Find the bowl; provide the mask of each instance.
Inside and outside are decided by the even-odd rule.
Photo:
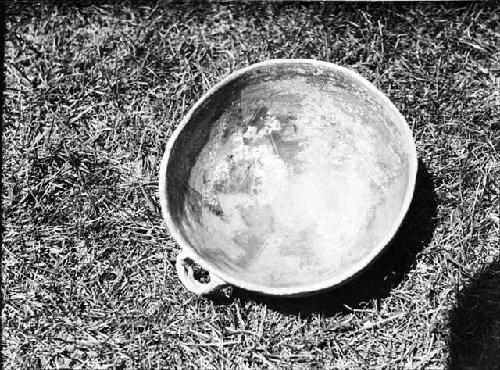
[[[162,213],[171,234],[182,248],[176,263],[179,277],[189,290],[201,295],[210,294],[228,284],[260,293],[283,296],[305,295],[331,288],[345,282],[366,267],[393,238],[407,211],[413,194],[417,167],[417,156],[412,134],[404,118],[387,97],[356,72],[334,64],[313,60],[279,59],[255,64],[232,73],[208,91],[191,109],[170,137],[160,168],[159,190]],[[194,277],[195,263],[209,272],[210,282],[203,283]]]

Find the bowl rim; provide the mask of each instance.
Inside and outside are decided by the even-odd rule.
[[[418,164],[416,148],[412,132],[405,118],[387,96],[357,72],[333,63],[312,59],[272,59],[259,62],[237,70],[229,74],[219,82],[212,86],[191,108],[178,125],[168,140],[159,171],[159,196],[162,214],[169,232],[178,243],[181,249],[187,250],[201,267],[230,284],[246,290],[277,296],[292,296],[305,295],[326,290],[345,283],[365,268],[380,254],[393,238],[397,232],[409,208],[414,193]],[[170,215],[167,191],[167,168],[173,145],[195,112],[217,91],[232,81],[254,70],[281,65],[304,65],[304,64],[343,73],[351,78],[381,99],[382,103],[392,110],[400,121],[408,144],[409,159],[408,184],[401,209],[387,233],[371,251],[341,274],[325,280],[301,286],[281,287],[272,287],[252,283],[228,274],[202,257],[183,236]]]

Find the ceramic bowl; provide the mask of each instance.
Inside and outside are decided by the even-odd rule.
[[[269,60],[234,72],[209,90],[191,109],[169,139],[160,170],[160,197],[163,216],[170,232],[182,248],[176,264],[179,277],[188,289],[198,294],[208,294],[226,284],[261,293],[284,296],[304,295],[328,289],[343,283],[367,266],[393,238],[407,211],[413,194],[417,168],[417,157],[412,134],[404,118],[386,96],[358,74],[338,65],[312,60]],[[195,279],[192,266],[195,262],[209,272],[210,282],[205,284]]]

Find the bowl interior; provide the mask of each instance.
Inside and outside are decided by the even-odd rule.
[[[342,70],[305,63],[284,63],[253,69],[227,81],[208,97],[192,112],[173,143],[167,166],[167,202],[171,220],[184,239],[205,261],[236,281],[272,289],[293,287],[297,290],[344,275],[376,249],[401,219],[401,212],[410,183],[412,151],[406,125],[394,107],[354,75]]]

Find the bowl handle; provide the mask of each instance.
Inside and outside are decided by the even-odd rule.
[[[214,294],[229,284],[217,276],[212,272],[209,271],[210,281],[207,283],[202,283],[195,279],[192,265],[196,262],[191,253],[184,249],[177,255],[176,266],[177,274],[184,286],[191,292],[201,296],[206,296]]]

